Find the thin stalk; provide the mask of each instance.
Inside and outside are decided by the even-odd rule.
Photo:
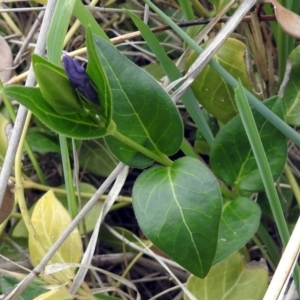
[[[162,153],[156,153],[150,150],[135,142],[118,131],[116,130],[108,133],[110,134],[110,135],[119,140],[125,144],[136,150],[140,152],[146,156],[158,162],[167,167],[171,166],[173,162],[167,156]]]
[[[264,248],[264,247],[260,241],[256,236],[253,236],[252,239],[253,241],[257,246],[269,264],[273,272],[276,270],[276,266],[274,264],[272,260],[268,254],[268,253]]]
[[[177,1],[179,2],[180,7],[185,19],[188,20],[192,20],[194,19],[194,15],[192,6],[190,1],[182,0]]]
[[[300,207],[300,190],[299,185],[294,176],[288,164],[286,164],[284,168],[284,172],[289,183],[292,189],[293,193],[295,197],[299,207]]]
[[[192,3],[198,13],[203,17],[209,18],[210,16],[210,14],[209,13],[201,3],[199,0],[191,0]]]
[[[277,265],[280,260],[280,254],[273,239],[268,232],[264,225],[260,223],[259,228],[258,226],[257,234],[265,246],[268,253],[273,263],[273,264]]]
[[[246,95],[241,83],[235,91],[236,93],[236,103],[246,132],[254,155],[261,175],[264,186],[269,202],[279,233],[282,242],[285,247],[287,245],[290,237],[290,234],[284,216],[280,202],[273,180],[272,175],[268,161],[260,138],[259,133],[257,128],[251,111],[250,106],[247,100]],[[295,283],[298,289],[299,279],[299,267],[297,266],[295,267],[294,276]]]
[[[60,145],[63,168],[64,179],[66,187],[67,193],[68,210],[72,218],[74,218],[77,214],[77,204],[76,200],[74,187],[73,183],[72,172],[70,162],[68,147],[67,140],[65,136],[59,135],[59,139]]]

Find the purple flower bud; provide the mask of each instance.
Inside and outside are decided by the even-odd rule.
[[[79,62],[71,58],[70,56],[64,55],[63,58],[64,65],[67,76],[69,79],[73,87],[79,91],[85,98],[96,104],[99,104],[98,95],[92,84],[91,80],[89,76]]]

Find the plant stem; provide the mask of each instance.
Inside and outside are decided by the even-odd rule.
[[[260,137],[258,130],[256,126],[255,121],[252,114],[249,103],[247,100],[245,91],[241,83],[239,83],[239,87],[235,89],[236,95],[236,103],[246,132],[254,155],[257,163],[264,186],[269,202],[279,233],[282,243],[285,247],[288,243],[290,238],[290,233],[285,219],[277,192],[275,188],[270,168]],[[294,281],[298,291],[299,289],[299,278],[300,274],[298,265],[296,265],[294,271]]]
[[[289,183],[291,187],[297,202],[299,207],[300,207],[300,190],[299,185],[294,176],[288,164],[286,164],[284,168],[284,172]]]
[[[115,131],[110,131],[109,134],[110,135],[127,145],[136,150],[140,152],[146,156],[158,162],[167,167],[171,166],[173,162],[164,154],[160,152],[161,153],[156,153],[146,148],[127,137],[121,133],[117,130],[113,130]]]

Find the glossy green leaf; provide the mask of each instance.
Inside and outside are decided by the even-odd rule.
[[[75,112],[79,112],[83,114],[85,112],[82,104],[68,78],[65,74],[63,69],[51,64],[42,58],[37,56],[38,55],[33,55],[32,59],[34,71],[41,92],[44,98],[53,109],[57,112],[62,115],[68,114],[72,114]]]
[[[90,28],[88,28],[86,38],[86,42],[88,55],[88,59],[87,72],[90,77],[95,85],[100,99],[100,108],[102,112],[106,119],[106,127],[108,127],[111,121],[112,115],[112,95],[108,80],[106,75],[100,62],[99,62],[95,47],[95,46]]]
[[[171,167],[154,167],[145,171],[139,176],[134,185],[133,192],[133,206],[139,225],[147,237],[160,249],[192,273],[199,277],[204,277],[208,273],[214,258],[217,244],[219,223],[220,221],[222,205],[222,198],[217,181],[210,171],[199,161],[193,158],[185,157],[174,162]]]
[[[196,78],[191,86],[194,93],[198,100],[208,112],[215,116],[219,121],[226,123],[238,114],[234,98],[235,96],[234,89],[223,80],[214,70],[211,66],[206,66],[197,78]],[[223,45],[214,57],[214,59],[232,75],[236,78],[240,79],[244,87],[251,90],[251,84],[248,77],[244,57],[246,48],[245,44],[235,39],[229,38]],[[198,54],[192,53],[188,60],[188,68],[197,59]]]
[[[190,276],[187,282],[187,288],[197,299],[206,300],[215,300],[219,299],[226,300],[262,300],[268,286],[268,273],[267,268],[264,264],[256,262],[251,263],[246,267],[241,254],[236,252],[231,255],[227,259],[212,267],[209,273],[205,279],[201,279],[194,276]],[[185,300],[190,299],[186,296],[183,296]]]
[[[228,184],[239,190],[251,191],[252,192],[263,190],[263,183],[248,139],[242,123],[241,118],[237,116],[223,127],[217,135],[213,144],[211,151],[210,161],[213,170],[218,177]],[[255,119],[267,157],[274,180],[280,176],[286,161],[287,151],[287,145],[285,136],[281,133],[261,115],[255,110],[253,110],[253,115]],[[266,106],[279,116],[282,116],[282,109],[280,100],[275,97],[264,102]]]
[[[85,171],[90,172],[96,175],[106,177],[110,174],[117,165],[117,161],[108,149],[103,139],[98,139],[96,140],[87,140],[83,142],[80,148],[79,159],[79,163],[80,167],[84,169]]]
[[[282,101],[284,112],[285,121],[289,124],[296,126],[300,126],[300,88],[299,84],[300,68],[300,45],[294,49],[289,56],[289,64],[287,70],[288,73],[290,71],[287,84],[286,85],[283,96]]]
[[[75,113],[63,116],[58,114],[47,102],[42,95],[39,88],[16,86],[10,86],[3,88],[6,95],[16,100],[30,110],[47,126],[54,131],[66,136],[81,139],[88,139],[101,137],[106,134],[106,129],[101,127],[90,117]]]
[[[240,249],[252,238],[256,231],[258,227],[260,221],[261,213],[259,206],[252,200],[247,198],[240,197],[236,199],[231,201],[230,201],[225,204],[223,208],[219,230],[217,250],[214,260],[214,263],[221,261],[232,253]]]
[[[95,35],[94,39],[99,60],[105,71],[110,85],[113,98],[113,120],[116,124],[118,131],[135,142],[155,152],[171,155],[177,152],[181,145],[183,136],[183,128],[181,119],[177,109],[170,97],[162,87],[148,74],[130,61],[113,46]],[[118,159],[130,166],[143,168],[151,164],[152,160],[111,136],[106,136],[105,140],[109,148]]]

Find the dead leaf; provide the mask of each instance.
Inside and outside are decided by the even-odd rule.
[[[6,190],[4,196],[2,205],[0,209],[0,224],[10,215],[14,207],[15,200],[14,199],[14,195],[13,191],[12,191],[14,187],[14,183],[10,181],[9,181],[7,185]]]
[[[291,36],[296,38],[300,38],[300,16],[282,6],[277,0],[265,0],[262,2],[266,3],[270,3],[273,7],[277,22],[278,22],[283,31]]]
[[[4,83],[10,79],[11,78],[13,62],[13,58],[12,54],[11,49],[5,39],[1,36],[0,37],[0,78],[3,83]]]

